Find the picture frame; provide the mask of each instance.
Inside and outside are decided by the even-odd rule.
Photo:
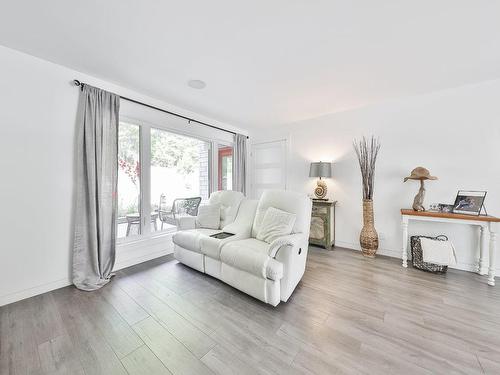
[[[468,215],[479,216],[481,212],[487,192],[485,191],[459,190],[456,197],[455,202],[453,205],[453,213],[462,214]]]

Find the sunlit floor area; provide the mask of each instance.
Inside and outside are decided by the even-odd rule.
[[[0,308],[0,373],[73,374],[321,374],[349,373],[362,374],[484,374],[500,374],[500,289],[489,287],[484,279],[461,271],[449,270],[447,275],[437,275],[399,266],[399,260],[381,257],[369,261],[354,251],[337,249],[332,252],[311,248],[306,273],[290,300],[274,308],[258,301],[217,280],[182,265],[168,256],[123,270],[105,287],[91,294],[67,287]]]

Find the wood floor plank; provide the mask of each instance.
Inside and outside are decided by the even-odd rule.
[[[481,374],[481,370],[473,353],[460,350],[446,345],[442,345],[438,342],[425,337],[422,329],[408,329],[395,326],[374,319],[358,320],[353,322],[349,319],[337,316],[334,320],[328,320],[325,324],[326,330],[335,329],[351,337],[356,337],[365,345],[376,347],[383,347],[386,353],[392,353],[391,357],[397,356],[415,365],[431,371],[468,374]]]
[[[198,358],[203,357],[216,343],[207,335],[151,293],[133,280],[127,279],[119,279],[118,281],[121,288],[128,294],[176,338],[181,342]]]
[[[65,334],[64,334],[39,345],[38,350],[42,369],[44,374],[63,375],[85,375],[85,372],[71,341],[69,337]]]
[[[82,297],[85,292],[79,291],[72,287],[68,287],[52,292],[63,323],[86,374],[101,375],[125,375],[126,371],[110,345],[106,340],[100,331],[92,322],[92,311],[89,311],[87,305],[82,302]]]
[[[118,313],[112,305],[110,305],[101,295],[99,290],[93,293],[86,293],[81,296],[82,301],[90,313],[91,322],[100,332],[113,349],[118,358],[122,358],[140,347],[144,344],[130,326]]]
[[[49,341],[52,339],[65,334],[64,326],[61,323],[61,319],[58,311],[53,299],[53,294],[48,293],[31,298],[30,302],[33,306],[33,314],[34,330],[33,334],[38,344]]]
[[[211,370],[197,358],[166,329],[154,319],[150,317],[143,320],[135,324],[133,328],[151,350],[163,363],[170,371],[173,375],[193,375],[214,374]]]
[[[148,317],[150,315],[139,305],[125,292],[115,283],[110,283],[102,288],[101,292],[103,296],[115,309],[130,326]]]
[[[144,345],[128,355],[124,358],[122,358],[122,362],[124,365],[129,375],[170,375],[172,374],[154,354],[149,348],[148,346]]]
[[[340,352],[353,353],[359,353],[362,342],[353,335],[341,331],[334,328],[327,328],[322,324],[311,324],[307,326],[296,326],[287,322],[282,325],[279,332],[282,337],[292,337],[302,342],[303,346],[310,346],[326,354],[333,350]]]
[[[100,290],[88,293],[68,287],[9,305],[0,307],[0,375],[84,374],[88,375],[113,374],[304,374],[500,374],[500,288],[486,285],[485,278],[474,274],[451,269],[445,275],[436,275],[411,268],[403,269],[399,260],[385,257],[366,259],[358,252],[340,249],[328,251],[310,247],[304,277],[287,303],[272,307],[238,291],[220,281],[176,262],[170,255],[120,271],[110,284]]]
[[[33,303],[33,299],[27,299],[1,308],[1,315],[2,322],[0,334],[0,369],[2,374],[42,374],[41,366],[38,354],[38,346],[36,338],[34,334],[36,320],[34,320],[36,306]]]
[[[239,353],[235,355],[234,351],[229,350],[221,345],[218,345],[213,348],[201,359],[214,373],[222,375],[249,375],[264,374],[268,373],[266,370],[258,368],[252,361],[248,361],[248,357],[245,355],[239,355]]]
[[[217,327],[220,320],[217,316],[211,315],[206,309],[202,309],[195,305],[187,298],[183,298],[181,294],[176,294],[165,286],[164,283],[153,278],[143,277],[132,279],[135,281],[164,303],[206,334],[212,333]]]
[[[224,348],[232,353],[237,359],[243,352],[246,362],[251,363],[257,368],[264,368],[269,372],[275,374],[279,374],[287,371],[294,357],[299,350],[299,343],[292,338],[276,335],[275,330],[268,327],[266,323],[262,324],[258,315],[254,319],[250,319],[245,315],[223,304],[219,301],[203,294],[197,294],[193,291],[182,297],[191,298],[199,304],[219,316],[221,321],[218,327],[210,336]]]
[[[245,317],[247,321],[257,324],[272,331],[276,331],[282,323],[282,318],[273,312],[273,308],[261,302],[257,302],[251,297],[239,291],[235,292],[233,289],[218,281],[215,285],[204,286],[194,289],[189,292],[182,295],[200,306],[211,306],[215,304],[219,309],[221,313],[232,311],[239,316]]]

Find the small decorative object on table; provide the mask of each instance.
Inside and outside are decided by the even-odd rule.
[[[429,210],[429,211],[445,213],[449,213],[453,212],[453,209],[454,205],[452,204],[434,203],[430,205]]]
[[[486,194],[486,191],[458,191],[453,208],[453,212],[455,213],[473,215],[480,215],[481,210],[483,206]]]
[[[414,199],[412,207],[415,211],[426,211],[423,205],[423,201],[425,196],[425,192],[424,181],[427,180],[437,180],[437,177],[431,176],[429,171],[423,167],[417,167],[411,171],[410,176],[404,178],[404,182],[410,179],[413,180],[420,180],[420,188],[417,194]]]
[[[327,186],[326,182],[321,177],[329,178],[332,176],[331,169],[331,162],[323,162],[311,162],[310,167],[309,177],[320,177],[317,181],[317,186],[314,191],[316,199],[323,200],[327,200],[326,198],[327,190]]]
[[[454,206],[450,204],[444,204],[440,203],[439,205],[438,203],[438,211],[441,212],[445,213],[449,213],[453,212],[453,210]]]
[[[426,271],[436,273],[444,273],[448,270],[448,266],[429,263],[423,261],[423,253],[420,241],[421,238],[427,238],[435,240],[446,241],[448,240],[448,237],[444,235],[441,235],[436,237],[418,236],[411,236],[410,240],[412,257],[412,263],[414,267]]]
[[[364,136],[358,143],[355,139],[353,144],[359,163],[362,177],[363,193],[363,227],[360,234],[360,243],[363,255],[367,257],[375,257],[378,247],[379,242],[377,232],[374,226],[373,199],[375,165],[377,156],[380,148],[380,143],[372,136],[368,142]]]

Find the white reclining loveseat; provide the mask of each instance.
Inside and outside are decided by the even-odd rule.
[[[306,195],[287,191],[266,190],[258,201],[244,198],[242,194],[234,191],[219,191],[212,194],[208,203],[211,208],[220,207],[220,222],[217,229],[212,222],[209,228],[204,228],[203,220],[196,218],[187,218],[180,221],[179,230],[173,237],[175,259],[186,265],[217,278],[238,289],[258,299],[274,306],[278,305],[280,301],[287,301],[304,273],[307,255],[311,213],[311,201]],[[217,239],[209,236],[225,231],[234,235],[224,239]]]

